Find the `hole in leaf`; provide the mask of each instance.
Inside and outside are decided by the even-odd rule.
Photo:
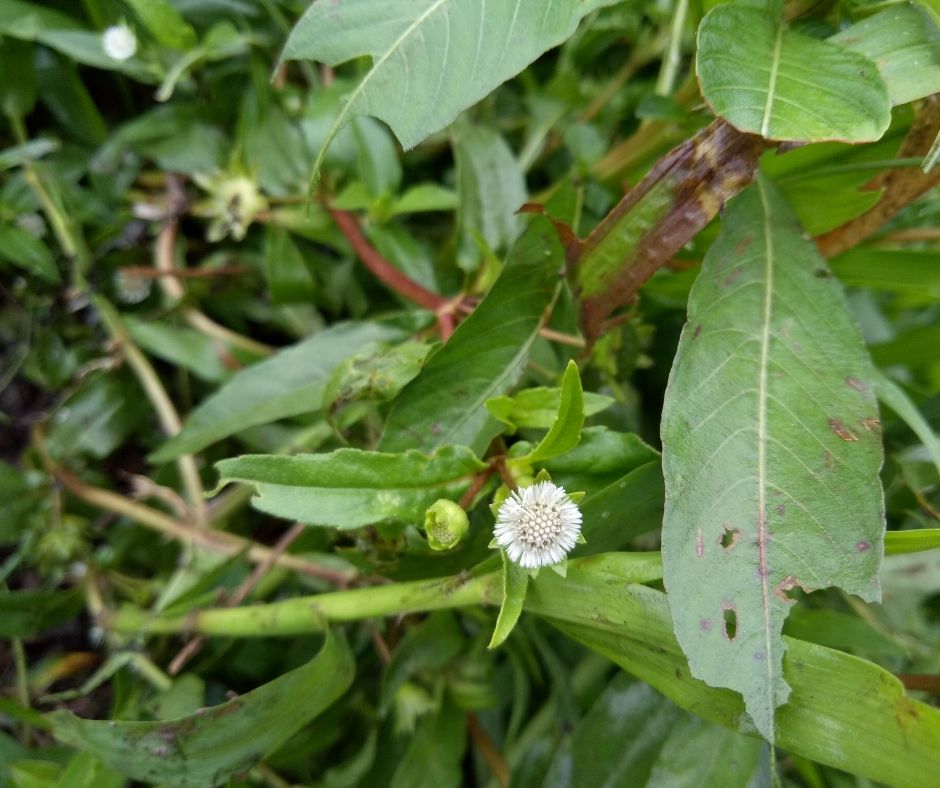
[[[740,534],[739,529],[729,527],[725,526],[720,542],[721,547],[727,550],[734,546],[738,541]]]
[[[726,637],[730,640],[734,640],[736,636],[737,626],[737,615],[736,610],[732,607],[727,607],[723,609],[723,616],[724,630]]]

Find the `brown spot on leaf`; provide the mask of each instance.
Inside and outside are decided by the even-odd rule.
[[[808,593],[810,589],[805,586],[795,577],[791,575],[780,581],[772,592],[779,598],[788,603],[795,603],[796,599],[790,596],[788,592],[792,591],[795,587],[800,587],[803,591]]]
[[[734,283],[741,275],[744,269],[741,266],[733,271],[725,277],[722,283],[724,287],[728,287]]]
[[[782,503],[776,507],[777,514],[781,516],[785,515],[785,507]]]
[[[697,532],[696,541],[696,553],[699,558],[704,557],[704,543],[703,534],[700,528]]]
[[[750,246],[753,241],[753,236],[747,235],[742,237],[735,247],[735,253],[739,255],[743,254]]]
[[[856,442],[858,439],[856,435],[847,428],[842,420],[834,418],[830,418],[828,422],[830,431],[842,440],[848,442]]]
[[[701,618],[700,621],[700,629],[706,632],[711,630],[713,625],[713,620],[706,618]]]
[[[881,434],[881,421],[877,418],[861,419],[861,424],[865,430],[878,434]]]
[[[701,332],[702,328],[701,324],[697,324],[693,332],[692,339],[697,339]]]
[[[869,550],[871,545],[867,540],[861,540],[856,543],[855,547],[858,552],[865,552]]]
[[[758,661],[762,661],[766,658],[766,654],[763,650],[759,650],[754,653],[754,659]]]
[[[824,452],[824,462],[825,466],[828,470],[832,470],[834,466],[834,460],[833,456],[827,448]]]
[[[860,392],[864,392],[867,391],[867,387],[865,383],[859,379],[853,376],[845,377],[845,383],[852,388]]]

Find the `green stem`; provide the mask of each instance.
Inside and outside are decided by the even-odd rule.
[[[179,416],[155,370],[147,358],[135,344],[116,310],[103,297],[95,297],[95,303],[104,323],[114,339],[120,343],[126,359],[134,371],[146,394],[156,410],[164,431],[169,436],[176,435],[182,428]],[[207,520],[205,501],[205,493],[194,457],[190,454],[184,454],[176,461],[197,525],[205,525]]]
[[[688,0],[677,0],[673,14],[668,47],[663,58],[655,89],[656,94],[667,96],[672,93],[681,59],[681,43],[688,11]]]
[[[498,605],[502,593],[500,572],[491,572],[462,582],[461,577],[383,585],[296,598],[265,605],[204,610],[173,617],[155,618],[143,610],[127,607],[120,609],[105,624],[120,632],[175,633],[181,632],[242,637],[288,636],[323,631],[331,622],[346,622],[377,617],[485,604]]]

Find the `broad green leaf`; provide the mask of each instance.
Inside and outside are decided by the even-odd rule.
[[[659,528],[662,524],[664,490],[660,462],[648,462],[627,473],[621,478],[586,498],[580,506],[583,518],[582,532],[588,543],[576,546],[573,554],[578,556],[625,548],[633,537]],[[581,485],[573,484],[570,489],[581,489]]]
[[[344,640],[329,636],[319,654],[306,664],[231,701],[202,710],[191,716],[169,722],[99,721],[81,719],[67,711],[57,711],[48,715],[56,739],[95,755],[106,765],[133,779],[153,783],[200,786],[221,784],[230,775],[247,770],[265,755],[275,750],[341,696],[353,681],[354,659]]]
[[[783,678],[781,628],[793,601],[787,592],[838,586],[869,601],[879,600],[878,570],[883,552],[884,509],[879,477],[882,453],[873,371],[838,284],[772,184],[762,179],[729,205],[722,232],[706,256],[689,299],[689,311],[665,396],[662,430],[666,502],[663,531],[665,579],[678,637],[696,678],[741,692],[759,732],[773,742],[775,709],[786,701],[790,690]]]
[[[311,5],[292,31],[281,56],[282,60],[311,59],[335,66],[361,56],[372,56],[372,66],[351,93],[327,137],[313,170],[318,170],[327,146],[341,127],[356,115],[372,115],[386,122],[407,150],[453,121],[462,110],[477,102],[548,50],[568,38],[586,13],[616,0],[594,0],[588,4],[577,0],[558,0],[545,4],[513,0],[485,3],[474,0],[347,0],[339,5],[322,0]]]
[[[934,323],[917,326],[901,333],[895,339],[873,345],[870,349],[872,360],[880,366],[889,366],[898,364],[914,366],[932,364],[940,361],[940,323]]]
[[[35,2],[27,2],[23,0],[0,0],[0,34],[14,38],[33,40],[40,31],[55,29],[80,29],[81,25],[75,18],[52,8],[46,8],[43,4]]]
[[[516,624],[522,612],[529,579],[528,572],[510,559],[504,550],[500,550],[502,565],[502,586],[503,594],[499,612],[493,633],[488,648],[493,649],[501,645],[509,635]]]
[[[554,788],[564,788],[587,785],[608,788],[623,785],[669,788],[745,788],[758,770],[762,745],[760,741],[695,717],[680,709],[649,686],[620,673],[606,688],[553,759],[544,786]]]
[[[5,79],[0,87],[0,111],[11,117],[25,117],[30,114],[35,106],[36,96],[36,79],[34,63],[34,49],[31,43],[0,36],[0,74],[16,74],[16,79]],[[0,170],[6,169],[6,150],[0,154]],[[17,147],[25,147],[41,143],[49,144],[49,141],[33,141]]]
[[[875,65],[864,56],[792,30],[769,9],[737,4],[723,4],[711,10],[699,24],[696,68],[704,97],[715,113],[740,130],[757,134],[769,139],[807,141],[840,140],[855,142],[878,140],[889,126],[891,105],[887,88]]]
[[[887,555],[918,552],[940,548],[940,529],[919,529],[906,531],[891,531],[885,534],[885,549]]]
[[[369,323],[336,325],[239,372],[199,405],[187,419],[181,431],[150,456],[152,462],[167,462],[183,454],[198,451],[213,443],[249,427],[304,413],[321,410],[324,391],[331,374],[338,364],[369,342],[397,337],[401,334],[391,326]]]
[[[490,414],[508,426],[513,433],[516,429],[547,429],[551,427],[558,412],[562,392],[561,388],[538,387],[522,390],[511,396],[499,396],[486,401],[485,405]],[[612,405],[615,400],[610,397],[590,392],[583,392],[583,404],[585,417],[601,412]]]
[[[526,202],[527,196],[524,176],[509,146],[497,130],[464,122],[455,125],[451,135],[457,172],[457,188],[459,197],[458,224],[461,234],[461,256],[474,260],[480,257],[474,238],[482,238],[490,249],[501,249],[509,246],[517,237],[523,222],[516,212]],[[465,267],[476,267],[465,262]]]
[[[818,235],[840,226],[873,207],[881,198],[882,194],[881,190],[860,191],[855,188],[837,188],[830,179],[820,179],[816,181],[801,179],[781,186],[781,190],[806,231],[812,235]]]
[[[880,371],[876,371],[874,378],[875,390],[879,399],[901,417],[922,442],[940,474],[940,439],[927,421],[903,389]]]
[[[940,711],[907,696],[899,679],[871,662],[804,641],[784,637],[787,647],[782,670],[793,691],[787,704],[778,710],[777,744],[790,752],[855,774],[897,786],[920,788],[940,771]],[[527,595],[526,610],[550,619],[561,631],[611,659],[630,673],[655,687],[679,706],[733,731],[750,732],[751,726],[738,693],[711,687],[690,675],[689,666],[675,638],[667,595],[648,587],[618,583],[613,561],[602,568],[570,561],[567,579],[560,579],[552,573],[540,573]]]
[[[537,463],[561,455],[574,448],[580,440],[585,417],[583,392],[577,365],[572,359],[568,364],[563,378],[557,414],[548,432],[535,448],[525,458],[526,462]]]
[[[387,129],[371,117],[360,117],[351,122],[358,153],[358,166],[360,175],[373,197],[381,197],[398,192],[402,180],[402,168],[397,147]]]
[[[558,295],[564,253],[554,227],[544,218],[536,216],[509,253],[503,273],[477,308],[458,328],[445,345],[433,355],[417,378],[404,388],[395,401],[378,448],[383,451],[402,451],[413,447],[427,452],[446,445],[466,445],[479,455],[500,430],[498,422],[490,416],[485,407],[486,401],[507,391],[518,379],[546,314]]]
[[[384,521],[409,522],[416,524],[423,521],[425,510],[438,498],[457,498],[470,487],[474,474],[486,467],[466,447],[445,447],[430,456],[414,451],[397,454],[370,452],[354,449],[340,449],[328,454],[313,454],[289,456],[271,455],[248,455],[216,463],[222,484],[233,481],[247,482],[257,485],[258,495],[252,501],[256,508],[277,516],[317,525],[352,528]]]
[[[876,64],[887,87],[892,104],[899,105],[940,92],[940,29],[925,11],[910,3],[897,3],[841,31],[827,40],[864,56]]]

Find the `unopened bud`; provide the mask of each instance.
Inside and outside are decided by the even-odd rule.
[[[454,502],[446,499],[439,499],[427,509],[425,517],[424,527],[430,547],[434,550],[448,550],[457,545],[466,534],[469,528],[469,520],[467,514],[461,506]]]

